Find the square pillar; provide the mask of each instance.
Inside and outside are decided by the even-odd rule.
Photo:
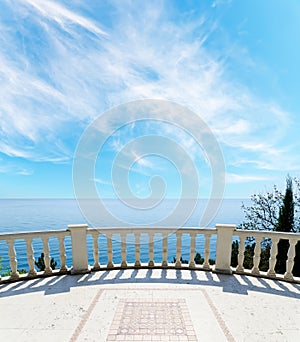
[[[88,259],[87,248],[86,237],[88,225],[86,224],[77,224],[73,225],[68,225],[68,229],[71,233],[72,251],[72,265],[71,274],[80,274],[90,272],[91,268],[88,264]]]
[[[215,268],[214,271],[217,273],[232,274],[232,270],[230,266],[231,262],[232,240],[233,233],[236,227],[235,225],[225,224],[216,224],[217,234],[216,258]]]

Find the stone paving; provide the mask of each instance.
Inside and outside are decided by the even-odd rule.
[[[235,275],[231,276],[214,274],[210,272],[184,270],[134,269],[101,271],[84,275],[51,277],[0,285],[0,341],[99,341],[254,341],[299,341],[300,331],[300,285],[266,279]]]

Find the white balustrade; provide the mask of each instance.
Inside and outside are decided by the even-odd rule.
[[[248,231],[236,229],[234,225],[218,225],[214,228],[189,228],[185,227],[177,229],[161,228],[90,228],[86,225],[69,225],[67,231],[52,231],[0,234],[0,240],[6,241],[8,248],[8,254],[10,269],[10,280],[14,281],[20,279],[37,276],[35,265],[33,242],[37,240],[41,241],[44,255],[45,271],[39,274],[49,275],[67,272],[66,257],[65,237],[70,235],[72,250],[72,265],[71,274],[90,272],[88,255],[93,259],[93,270],[110,269],[117,267],[125,268],[146,266],[151,267],[176,268],[187,267],[182,262],[183,243],[189,235],[190,241],[189,250],[184,251],[189,255],[188,268],[193,269],[199,269],[231,274],[233,272],[273,278],[278,278],[290,281],[295,281],[293,273],[296,244],[300,241],[300,234],[264,231]],[[286,271],[284,275],[279,275],[275,272],[278,243],[282,239],[290,241],[286,264]],[[20,275],[18,271],[18,258],[15,248],[15,240],[21,240],[25,242],[28,265],[28,275]],[[53,271],[51,267],[51,252],[49,244],[50,238],[56,238],[58,242],[60,269]],[[261,249],[261,244],[270,243],[271,243],[268,272],[260,271]],[[252,271],[244,268],[245,250],[249,243],[248,238],[252,238],[252,243],[255,243]],[[237,236],[239,240],[238,263],[236,269],[230,267],[233,236]],[[197,251],[197,236],[201,236],[204,243],[204,261],[202,265],[195,265],[195,255]],[[127,254],[127,235],[134,236],[134,261],[130,264]],[[210,266],[211,242],[212,235],[217,235],[215,267]],[[141,237],[148,236],[148,255],[147,260],[140,260],[146,257],[142,250]],[[154,260],[156,242],[160,240],[162,245],[160,260]],[[172,236],[176,238],[176,251],[169,250],[169,240]],[[101,265],[99,255],[107,258],[107,266]],[[88,233],[92,238],[91,251],[87,244],[87,237]],[[113,260],[114,256],[121,259],[121,264],[115,266]],[[116,250],[118,243],[113,243],[113,239],[120,242],[122,248]],[[175,263],[169,263],[168,259],[175,255]],[[0,282],[8,281],[8,278],[0,278]]]
[[[35,261],[33,245],[33,239],[39,240],[41,243],[37,242],[35,243],[42,245],[42,250],[44,254],[44,260],[45,268],[43,274],[46,275],[57,274],[57,271],[54,273],[51,267],[51,260],[49,242],[50,237],[58,238],[59,244],[59,248],[61,268],[60,267],[59,273],[63,273],[67,271],[66,262],[66,258],[64,242],[65,237],[71,234],[66,231],[41,231],[39,232],[28,232],[16,233],[0,234],[0,240],[6,241],[8,248],[8,252],[10,271],[10,275],[9,279],[13,281],[15,280],[22,279],[25,277],[34,277],[38,274],[35,268]],[[28,266],[28,274],[20,276],[18,269],[18,265],[17,256],[15,248],[15,240],[21,240],[21,247],[22,245],[25,253],[26,253]]]
[[[251,274],[257,276],[266,276],[271,278],[275,278],[284,279],[289,281],[293,281],[294,279],[292,272],[293,271],[295,254],[296,254],[296,246],[300,239],[300,233],[291,233],[268,231],[255,231],[251,230],[247,231],[238,229],[233,234],[239,236],[240,240],[239,252],[238,261],[238,267],[236,268],[236,272],[239,273]],[[277,259],[276,258],[278,251],[278,243],[281,239],[284,240],[288,240],[290,246],[288,252],[286,264],[286,271],[283,276],[275,273],[275,268]],[[255,241],[254,255],[253,258],[253,266],[252,270],[244,270],[243,264],[244,258],[245,242],[248,237]],[[270,240],[271,245],[269,261],[269,268],[266,273],[260,271],[259,266],[261,258],[261,244],[264,239]],[[249,244],[253,243],[253,241],[250,241]]]

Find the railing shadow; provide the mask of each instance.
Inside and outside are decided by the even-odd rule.
[[[213,273],[208,271],[192,270],[170,269],[141,269],[129,268],[124,269],[103,270],[82,275],[62,275],[44,278],[37,278],[35,279],[0,285],[0,297],[7,297],[39,292],[44,292],[45,295],[52,295],[69,292],[72,288],[99,285],[104,288],[107,286],[120,285],[123,290],[125,285],[132,285],[125,289],[136,289],[132,284],[141,284],[143,283],[148,285],[153,284],[153,288],[158,288],[157,284],[184,285],[189,285],[188,290],[198,290],[202,287],[209,286],[222,288],[222,292],[228,292],[243,295],[248,295],[249,291],[300,299],[300,284],[285,283],[278,280],[265,279],[242,275],[225,275]]]

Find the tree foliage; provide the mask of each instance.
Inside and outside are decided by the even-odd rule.
[[[252,195],[251,198],[252,206],[246,206],[243,202],[242,206],[245,216],[245,220],[240,224],[238,228],[242,229],[253,230],[274,230],[277,224],[279,216],[279,209],[282,204],[283,195],[274,184],[273,192],[268,192],[265,194],[261,193]]]
[[[247,206],[243,203],[242,208],[245,214],[245,220],[238,227],[242,229],[259,230],[271,230],[285,232],[295,232],[300,231],[300,180],[287,176],[286,183],[286,188],[284,196],[274,185],[273,191],[265,194],[255,194],[251,196],[252,205]],[[286,263],[289,246],[289,241],[281,239],[278,244],[277,262],[275,266],[275,272],[283,274],[286,270]],[[260,270],[268,266],[267,260],[262,259],[270,253],[271,241],[264,239],[262,246]],[[300,276],[300,242],[296,246],[296,254],[293,272],[294,276]],[[249,253],[250,260],[254,246],[249,238],[246,244],[244,266]],[[295,194],[293,190],[293,181],[296,188]]]
[[[40,258],[39,256],[38,261],[35,262],[35,264],[39,270],[40,271],[44,271],[45,269],[44,257],[44,253],[42,251]],[[50,266],[52,269],[52,270],[56,268],[57,264],[57,262],[53,259],[55,258],[51,258],[50,262]]]

